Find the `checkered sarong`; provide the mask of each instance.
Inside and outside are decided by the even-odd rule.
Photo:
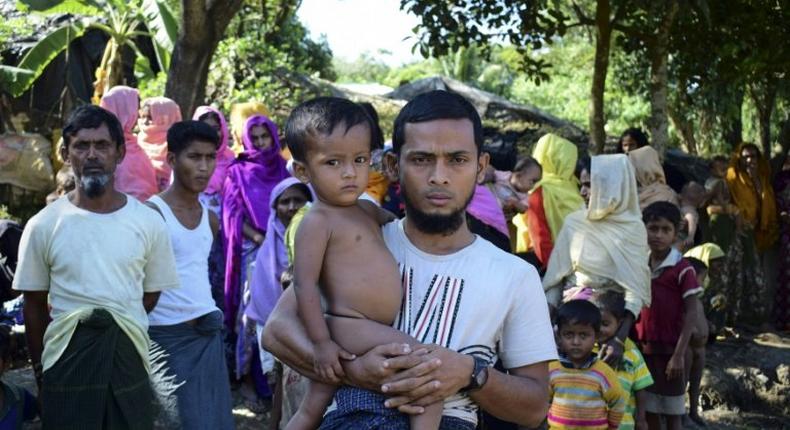
[[[326,415],[319,430],[409,430],[408,416],[394,409],[386,408],[384,404],[386,397],[378,393],[360,389],[355,387],[344,386],[337,390],[335,397],[337,408]],[[441,421],[440,430],[475,430],[475,425],[471,422],[453,417],[444,416]]]

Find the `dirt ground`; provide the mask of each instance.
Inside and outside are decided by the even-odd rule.
[[[746,331],[730,331],[727,336],[708,348],[707,364],[703,378],[702,397],[703,416],[708,424],[707,429],[737,430],[746,429],[762,430],[790,429],[790,335],[780,335],[768,333],[750,333]],[[269,429],[269,409],[261,414],[255,414],[245,407],[239,394],[234,391],[234,405],[233,413],[239,430],[253,429],[260,430]],[[35,393],[35,386],[29,366],[7,371],[3,376],[4,380],[24,386]],[[26,425],[26,429],[39,429],[38,422]],[[692,423],[686,429],[698,429]]]

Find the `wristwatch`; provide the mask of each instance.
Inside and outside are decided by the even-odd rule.
[[[474,367],[471,375],[470,382],[464,389],[466,391],[474,391],[482,388],[487,381],[488,377],[489,369],[488,362],[480,357],[473,356],[474,362]]]

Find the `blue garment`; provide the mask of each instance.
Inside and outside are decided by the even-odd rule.
[[[337,390],[335,397],[337,408],[326,415],[319,430],[409,430],[409,421],[407,416],[396,409],[385,408],[384,404],[386,397],[380,394],[354,387],[344,386]],[[453,417],[443,416],[440,425],[439,430],[475,430],[475,425],[471,422]]]
[[[166,353],[168,374],[175,375],[174,384],[184,383],[175,392],[180,428],[192,430],[206,429],[217,430],[231,430],[235,428],[232,412],[232,402],[226,363],[221,334],[222,322],[222,312],[216,311],[198,318],[194,325],[184,323],[166,326],[150,326],[149,332],[152,342]]]
[[[0,430],[21,430],[23,427],[23,422],[33,420],[38,414],[38,408],[36,400],[30,392],[23,388],[12,385],[2,382],[0,384],[4,392],[4,401],[2,409],[0,409]]]

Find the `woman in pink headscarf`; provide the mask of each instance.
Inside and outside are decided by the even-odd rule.
[[[167,161],[167,132],[172,124],[182,120],[180,108],[173,100],[165,97],[153,97],[143,101],[140,110],[140,117],[138,121],[138,143],[148,156],[155,170],[158,190],[163,191],[169,185],[171,177],[171,169]]]
[[[139,93],[137,89],[124,86],[115,86],[104,95],[99,103],[101,107],[111,112],[119,119],[124,133],[126,153],[121,163],[117,168],[114,175],[114,183],[117,190],[131,195],[141,201],[145,201],[158,192],[155,172],[152,164],[148,157],[138,144],[137,136],[132,132],[138,117]]]
[[[228,167],[235,160],[235,155],[228,145],[229,137],[229,132],[225,117],[219,110],[210,106],[201,106],[196,109],[192,119],[206,123],[213,127],[217,131],[220,136],[220,146],[217,152],[216,165],[215,169],[208,186],[201,196],[201,202],[214,211],[219,214],[221,205],[221,194]]]
[[[280,146],[277,126],[268,118],[262,115],[254,115],[245,122],[242,137],[244,150],[228,168],[222,192],[222,226],[224,234],[226,255],[225,272],[225,304],[224,313],[226,326],[238,336],[237,349],[237,376],[249,375],[249,359],[256,344],[254,326],[241,324],[244,309],[240,309],[242,302],[242,287],[248,276],[248,268],[255,258],[257,250],[263,242],[267,229],[269,216],[272,209],[269,205],[270,195],[277,184],[290,175],[286,169],[286,163],[280,154]]]

